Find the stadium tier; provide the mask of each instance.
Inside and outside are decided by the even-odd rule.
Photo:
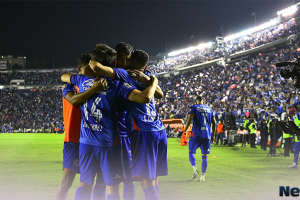
[[[277,62],[292,60],[298,57],[300,49],[299,37],[295,33],[299,32],[299,25],[293,19],[273,28],[245,37],[226,42],[224,47],[217,48],[213,51],[197,51],[167,59],[159,64],[172,63],[163,67],[166,71],[170,71],[179,63],[186,65],[192,65],[196,63],[195,58],[201,58],[195,54],[204,55],[206,58],[202,62],[235,53],[236,58],[224,63],[217,62],[204,67],[197,67],[189,70],[177,72],[167,76],[158,76],[165,98],[156,102],[156,109],[162,119],[187,119],[188,110],[197,95],[204,96],[208,105],[214,108],[217,120],[221,119],[224,114],[230,112],[236,117],[238,126],[243,122],[238,120],[243,118],[248,111],[257,114],[262,110],[269,114],[275,113],[280,114],[287,113],[294,108],[299,110],[300,101],[291,80],[285,80],[279,76],[280,70],[274,67]],[[58,70],[21,70],[13,72],[0,72],[1,82],[8,88],[0,90],[1,98],[0,104],[1,118],[1,123],[12,123],[14,130],[23,129],[32,129],[36,131],[49,128],[54,129],[62,123],[62,99],[61,90],[57,89],[62,83],[59,78],[67,69]],[[243,54],[239,57],[237,52],[256,47],[265,46],[267,43],[272,45],[266,48],[257,49],[255,53]],[[20,85],[13,87],[12,80],[26,80],[21,85],[28,89],[19,90]],[[282,43],[272,43],[280,38],[284,38],[294,35],[293,40],[286,40]],[[156,68],[152,68],[156,73],[160,71]],[[55,89],[48,85],[56,85]]]

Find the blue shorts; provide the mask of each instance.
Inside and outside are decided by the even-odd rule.
[[[132,166],[131,175],[134,180],[140,180],[139,176],[140,177],[151,179],[156,179],[157,176],[163,176],[168,175],[167,147],[167,139],[165,129],[160,131],[148,131],[150,132],[142,131],[133,131],[131,138],[131,151],[133,163]]]
[[[200,147],[202,154],[210,154],[210,150],[211,144],[209,139],[202,139],[195,137],[191,137],[191,139],[189,141],[189,151],[193,153],[194,154],[196,154],[196,151],[198,147]]]
[[[122,154],[119,145],[112,146],[108,147],[104,147],[96,146],[80,143],[79,152],[79,163],[81,175],[80,177],[80,181],[87,184],[92,185],[94,184],[94,178],[99,170],[102,173],[105,184],[110,186],[118,184],[124,181],[125,177],[122,160]]]
[[[123,156],[124,172],[125,170],[126,179],[124,181],[128,182],[132,182],[133,181],[131,177],[132,158],[131,153],[131,141],[129,137],[120,137],[120,142],[122,150]]]
[[[80,173],[79,164],[79,143],[75,143],[67,142],[64,144],[63,155],[63,169],[69,169],[74,172],[79,173]]]

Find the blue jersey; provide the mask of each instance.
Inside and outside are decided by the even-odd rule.
[[[127,109],[126,118],[126,125],[128,133],[132,133],[132,130],[149,131],[159,131],[165,129],[163,124],[161,120],[159,118],[158,114],[155,109],[154,101],[154,97],[149,103],[144,104],[131,101],[127,101],[126,104],[126,111]],[[136,81],[132,79],[129,75],[126,70],[118,68],[113,68],[114,70],[114,78],[117,80],[121,80],[126,82],[133,86],[135,88],[142,91],[148,86],[144,84]]]
[[[127,131],[125,123],[126,113],[124,102],[119,102],[118,109],[118,125],[119,133],[121,137],[127,137],[128,135],[127,136]],[[127,103],[127,100],[121,100],[124,101]]]
[[[64,83],[62,89],[63,96],[65,99],[66,94],[70,92],[75,92],[75,86],[71,84],[67,83]]]
[[[8,129],[11,130],[11,125],[8,125]]]
[[[87,100],[82,104],[80,105],[82,116],[80,142],[81,143],[92,145],[105,147],[113,145],[116,139],[117,134],[118,118],[117,107],[118,103],[122,97],[127,98],[134,88],[130,84],[119,81],[114,81],[111,79],[105,77],[109,86],[105,89],[96,93]],[[83,92],[91,88],[94,82],[94,78],[90,78],[82,75],[72,75],[70,80],[73,85],[77,85],[79,87],[79,91]]]
[[[5,130],[5,125],[3,125],[3,130]]]
[[[211,139],[211,128],[212,120],[214,116],[212,109],[206,105],[198,104],[191,106],[191,112],[190,110],[189,114],[194,114],[193,121],[193,125],[192,132],[194,136],[202,139]]]

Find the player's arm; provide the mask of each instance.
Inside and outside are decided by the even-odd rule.
[[[136,89],[133,90],[128,97],[129,100],[134,101],[140,103],[149,103],[153,97],[155,92],[155,89],[158,83],[158,79],[153,76],[151,76],[151,83],[144,91],[140,91]]]
[[[194,114],[189,114],[189,115],[185,128],[184,132],[186,132],[188,129],[194,117]]]
[[[70,92],[65,95],[65,99],[73,106],[81,104],[94,94],[99,91],[107,87],[107,83],[106,79],[102,78],[101,79],[97,77],[94,80],[93,86],[89,89],[81,93],[75,94],[72,92]]]
[[[96,73],[102,76],[105,76],[110,78],[114,78],[114,72],[113,68],[105,66],[104,66],[100,63],[94,60],[90,60],[89,64],[92,70]]]
[[[75,73],[66,73],[62,75],[61,78],[62,82],[70,83],[71,85],[70,77],[71,79],[71,76]]]
[[[128,73],[132,78],[133,79],[143,83],[149,86],[151,82],[150,79],[151,78],[142,72],[137,70],[131,70],[126,72],[128,72]],[[155,91],[154,97],[158,99],[160,99],[164,97],[164,95],[159,85],[157,85]]]
[[[216,131],[216,122],[214,117],[212,115],[212,128],[213,132],[211,136],[211,142],[213,142],[215,137]]]

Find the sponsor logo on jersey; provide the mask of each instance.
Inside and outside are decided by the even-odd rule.
[[[75,167],[79,167],[79,158],[77,158],[73,160],[73,164]]]
[[[94,81],[94,79],[89,79],[85,81],[84,81],[82,85],[83,89],[86,90],[90,89],[93,85]]]
[[[124,83],[124,86],[128,89],[132,87],[130,84],[126,83]]]
[[[115,178],[112,179],[122,178],[122,177],[116,174]]]

